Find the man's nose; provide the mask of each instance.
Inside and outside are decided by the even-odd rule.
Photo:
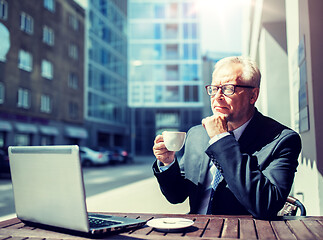
[[[222,99],[223,97],[223,93],[221,88],[218,88],[218,89],[215,95],[211,97],[217,99]]]

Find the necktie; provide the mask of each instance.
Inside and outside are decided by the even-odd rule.
[[[212,206],[214,194],[216,189],[219,184],[223,179],[223,175],[221,174],[222,170],[222,169],[218,163],[214,158],[211,158],[211,160],[214,164],[215,166],[214,171],[214,175],[213,179],[211,183],[212,188],[211,193],[210,200],[208,205],[207,214],[212,214]]]
[[[210,197],[209,206],[208,204],[207,214],[212,214],[212,207],[214,194],[216,189],[223,179],[224,179],[222,174],[221,174],[223,171],[221,167],[217,161],[214,158],[210,158],[213,163],[215,166],[214,175],[213,179],[211,183],[212,188]],[[231,130],[230,134],[234,137],[234,134]]]

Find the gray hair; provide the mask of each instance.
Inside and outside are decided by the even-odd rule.
[[[260,87],[260,84],[261,74],[259,69],[254,61],[246,57],[240,56],[234,56],[230,57],[227,57],[220,60],[215,64],[214,69],[212,76],[213,77],[215,76],[216,70],[221,68],[226,65],[232,63],[241,64],[243,69],[242,68],[243,73],[240,77],[243,81],[247,82],[251,85],[255,87]]]

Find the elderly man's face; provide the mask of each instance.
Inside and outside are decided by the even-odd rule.
[[[240,126],[251,118],[254,110],[254,103],[256,102],[259,92],[259,88],[250,89],[246,88],[236,87],[234,95],[227,96],[222,93],[220,88],[217,93],[211,97],[211,105],[213,113],[216,114],[224,115],[229,123],[231,123],[235,128]],[[239,78],[242,73],[242,66],[239,64],[231,63],[223,66],[219,69],[217,69],[213,77],[212,85],[221,86],[227,84],[250,86],[250,83],[244,82]]]

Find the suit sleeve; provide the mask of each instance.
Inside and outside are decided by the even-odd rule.
[[[159,172],[156,160],[153,166],[153,168],[154,174],[157,179],[158,182],[161,190],[163,194],[169,202],[175,204],[184,202],[188,196],[187,185],[187,180],[184,179],[184,175],[182,174],[181,173],[178,161],[176,159],[174,163],[169,169],[165,170],[167,171]]]
[[[223,171],[223,175],[231,191],[243,206],[256,218],[267,219],[276,216],[278,211],[282,208],[290,191],[298,163],[297,159],[301,148],[301,141],[299,135],[293,131],[289,131],[280,137],[252,154],[241,153],[239,144],[232,136],[228,136],[211,145],[206,152],[210,157],[214,157],[222,167]]]

